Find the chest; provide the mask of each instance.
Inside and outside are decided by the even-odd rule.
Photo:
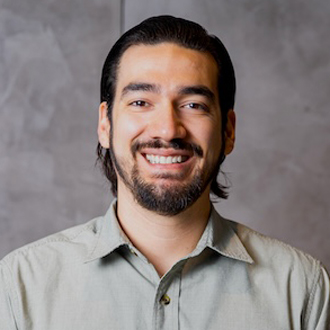
[[[289,301],[285,298],[290,287],[287,282],[278,283],[273,280],[271,274],[255,274],[248,265],[242,262],[234,262],[218,255],[204,256],[202,260],[194,259],[178,262],[161,280],[151,265],[132,254],[124,257],[119,255],[111,260],[104,260],[72,269],[67,273],[63,272],[50,274],[51,278],[44,284],[36,281],[35,287],[26,288],[20,298],[23,330],[56,330],[61,329],[102,330],[107,329],[179,330],[253,329],[272,329],[277,330],[300,329],[301,312],[303,307],[299,300]]]

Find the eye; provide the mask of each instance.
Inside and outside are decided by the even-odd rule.
[[[185,104],[184,107],[186,108],[199,110],[204,111],[208,111],[208,107],[205,105],[198,103],[190,102],[192,103]]]
[[[150,104],[145,101],[141,100],[137,100],[130,103],[130,105],[137,107],[145,107],[150,106],[148,105]]]

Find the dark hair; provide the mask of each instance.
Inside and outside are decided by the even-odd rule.
[[[222,122],[222,141],[224,141],[224,133],[227,121],[227,113],[234,105],[236,87],[234,69],[228,53],[221,41],[215,36],[209,35],[203,27],[196,23],[181,18],[177,18],[170,16],[160,16],[147,19],[138,25],[132,28],[122,35],[109,52],[103,67],[101,81],[101,102],[106,102],[108,109],[108,118],[111,123],[111,116],[116,87],[117,73],[121,57],[128,48],[134,45],[153,45],[165,42],[169,42],[174,43],[189,49],[210,53],[216,61],[218,68],[218,92],[220,103]],[[103,172],[111,183],[112,192],[116,197],[117,191],[117,177],[114,168],[109,149],[103,149],[99,142],[97,149],[98,161],[102,163]],[[221,153],[211,184],[211,192],[221,198],[227,198],[228,194],[225,190],[226,187],[217,182],[217,175],[221,165],[225,158],[224,151],[224,142]]]

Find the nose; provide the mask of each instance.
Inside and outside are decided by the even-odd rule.
[[[153,119],[149,124],[149,132],[150,138],[156,139],[160,139],[168,142],[174,139],[182,139],[186,137],[187,133],[186,129],[178,111],[173,104],[169,104],[162,107],[154,113]]]

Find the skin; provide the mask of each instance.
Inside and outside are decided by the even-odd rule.
[[[190,181],[198,169],[204,169],[203,174],[207,178],[208,171],[217,163],[222,143],[225,143],[225,154],[228,155],[234,147],[235,135],[235,115],[233,109],[228,112],[228,123],[225,129],[225,141],[221,141],[221,117],[217,89],[217,64],[210,54],[189,49],[170,43],[162,43],[155,45],[139,45],[128,48],[121,58],[113,107],[112,125],[113,133],[113,145],[115,154],[127,173],[131,173],[132,167],[136,165],[142,178],[147,182],[154,184],[159,194],[164,189],[174,189]],[[174,216],[164,216],[148,210],[139,205],[118,174],[118,195],[117,214],[121,227],[137,249],[152,263],[160,276],[164,275],[176,262],[194,250],[206,226],[210,210],[210,184],[208,184],[202,194],[194,204],[182,212]],[[135,141],[146,142],[157,139],[165,144],[177,138],[200,146],[204,152],[202,158],[190,152],[165,148],[159,149],[145,148],[133,155],[130,148]],[[103,102],[99,108],[99,122],[98,129],[99,141],[104,148],[110,148],[110,123],[107,117],[107,106]],[[165,156],[188,156],[188,161],[172,164],[151,164],[146,158],[146,154]],[[195,90],[187,92],[187,87],[201,88],[210,92],[211,98]]]

